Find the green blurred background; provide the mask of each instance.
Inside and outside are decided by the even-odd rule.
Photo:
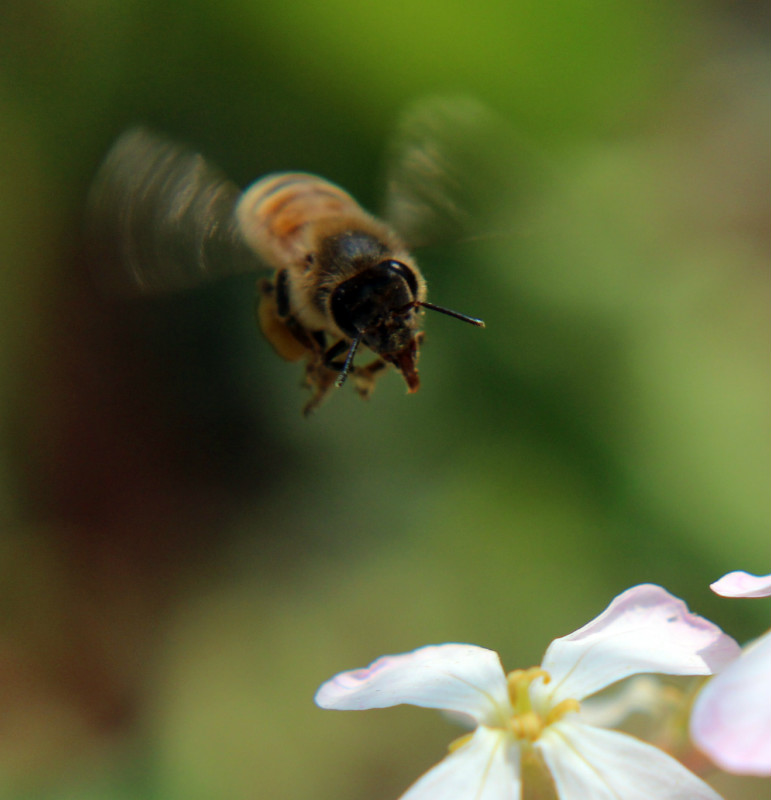
[[[335,672],[432,642],[467,641],[497,649],[508,669],[536,664],[550,639],[580,627],[630,584],[659,582],[744,642],[768,627],[768,603],[716,599],[707,584],[734,568],[769,573],[769,9],[756,2],[583,2],[579,0],[392,3],[99,0],[5,0],[0,18],[0,403],[0,619],[0,796],[11,798],[234,798],[393,799],[440,757],[457,730],[429,711],[402,709],[351,715],[320,711],[311,703],[316,686]],[[116,134],[138,121],[199,148],[243,186],[270,169],[309,170],[341,183],[371,209],[377,206],[384,151],[400,109],[424,94],[465,93],[490,106],[515,133],[502,178],[513,190],[495,206],[495,236],[440,244],[418,253],[434,301],[485,318],[485,332],[434,315],[428,319],[419,393],[408,398],[395,374],[385,378],[368,404],[345,387],[310,419],[301,418],[300,368],[280,361],[253,327],[253,278],[238,276],[183,294],[120,303],[98,293],[81,232],[84,198],[97,166]],[[768,782],[717,778],[727,798],[767,797]]]

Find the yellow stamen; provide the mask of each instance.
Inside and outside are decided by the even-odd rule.
[[[580,709],[580,704],[576,699],[568,698],[555,705],[548,713],[546,719],[546,725],[549,725],[561,719],[566,713],[573,712],[578,712]]]
[[[544,683],[549,683],[552,677],[539,666],[524,670],[515,670],[507,675],[507,687],[513,713],[506,726],[517,739],[529,742],[535,742],[540,736],[546,727],[561,719],[566,713],[578,711],[580,707],[579,702],[573,698],[564,700],[546,712],[545,716],[533,709],[529,692],[530,686],[536,679],[542,679]]]
[[[510,701],[516,713],[524,713],[530,709],[529,690],[530,685],[536,678],[543,678],[545,684],[551,680],[549,673],[539,667],[533,667],[525,670],[517,670],[510,672],[507,676],[507,682]]]

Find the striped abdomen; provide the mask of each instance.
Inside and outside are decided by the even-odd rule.
[[[327,220],[368,216],[350,195],[335,184],[314,175],[303,173],[280,173],[266,176],[254,183],[244,194],[238,205],[237,213],[243,237],[269,265],[279,269],[302,260],[314,245],[311,239],[319,224]]]

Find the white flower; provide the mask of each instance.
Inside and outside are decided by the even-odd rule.
[[[691,735],[695,744],[719,767],[730,773],[771,777],[771,630],[743,649],[739,657],[714,678],[708,682],[697,698],[691,718]],[[712,590],[725,597],[771,597],[771,576],[754,576],[744,572],[732,572],[711,585]]]
[[[402,800],[520,800],[523,783],[523,765],[538,764],[547,767],[560,800],[716,800],[715,792],[673,758],[658,749],[625,734],[589,725],[581,716],[580,701],[623,678],[642,673],[708,675],[736,656],[739,647],[715,625],[689,612],[683,603],[658,586],[642,585],[624,592],[597,618],[574,633],[551,642],[541,667],[505,674],[496,652],[468,644],[447,644],[423,647],[410,653],[380,658],[365,669],[341,673],[320,687],[315,698],[321,708],[352,710],[388,707],[405,703],[463,714],[475,724],[475,731],[452,744],[449,755],[421,778],[404,794]]]

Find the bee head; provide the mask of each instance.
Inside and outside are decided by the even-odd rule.
[[[339,285],[333,292],[330,299],[330,309],[335,322],[346,335],[354,338],[360,335],[363,343],[382,356],[401,350],[409,343],[417,326],[416,304],[417,281],[411,270],[402,262],[387,260],[363,270]]]
[[[417,354],[417,343],[415,334],[418,324],[416,297],[418,286],[415,274],[407,265],[395,260],[385,260],[371,267],[366,268],[342,283],[335,289],[330,298],[330,309],[335,322],[342,331],[357,343],[362,342],[385,360],[395,365],[403,375],[411,392],[417,390],[419,382],[415,365]]]
[[[335,324],[353,340],[337,383],[338,387],[343,384],[359,344],[364,343],[384,360],[394,365],[402,373],[411,394],[420,387],[416,364],[421,336],[418,330],[421,310],[426,307],[479,327],[485,327],[481,320],[418,299],[418,280],[413,269],[399,261],[388,259],[362,270],[336,287],[330,296],[330,310]]]

